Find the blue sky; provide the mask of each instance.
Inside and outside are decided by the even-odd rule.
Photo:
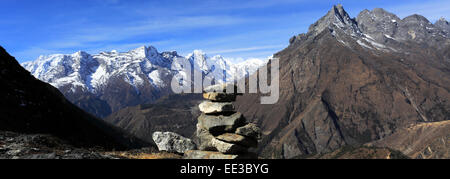
[[[311,1],[305,0],[163,0],[155,1],[149,0],[1,0],[0,13],[0,44],[21,62],[33,60],[42,54],[65,53],[71,53],[81,50],[91,53],[114,50],[125,51],[144,45],[153,45],[160,51],[168,51],[175,50],[184,56],[196,49],[201,49],[209,55],[221,54],[225,57],[238,61],[249,58],[265,58],[287,46],[289,38],[297,34],[306,32],[309,26],[327,12],[333,4],[341,3],[350,15],[354,18],[361,10],[381,7],[396,14],[401,18],[415,13],[423,15],[433,22],[441,17],[450,18],[450,0],[431,0],[427,1],[409,0],[377,0],[372,1],[352,0],[331,1],[315,0]]]

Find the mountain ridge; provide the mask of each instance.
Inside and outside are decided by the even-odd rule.
[[[85,110],[99,117],[105,117],[113,112],[125,107],[154,102],[161,97],[173,93],[170,88],[172,78],[177,75],[183,75],[180,68],[179,60],[188,60],[198,71],[202,72],[204,76],[211,75],[220,82],[231,81],[235,78],[242,78],[252,73],[266,62],[259,60],[251,60],[248,64],[244,62],[235,64],[226,59],[221,56],[208,57],[204,52],[197,50],[185,57],[178,55],[176,51],[165,52],[159,53],[155,47],[151,46],[144,46],[125,52],[119,52],[115,51],[107,52],[102,52],[92,55],[82,51],[67,55],[61,54],[57,54],[45,56],[40,56],[37,60],[29,62],[21,63],[25,68],[32,73],[35,77],[56,87],[71,101]],[[174,65],[175,69],[171,68]]]
[[[273,56],[280,61],[280,101],[273,105],[261,105],[259,99],[264,94],[245,94],[237,99],[236,106],[246,117],[261,126],[264,136],[258,151],[263,156],[269,158],[294,158],[298,156],[328,153],[346,146],[358,146],[390,136],[409,125],[450,120],[449,116],[450,112],[450,40],[447,32],[417,14],[398,20],[393,14],[381,9],[367,10],[361,12],[356,19],[349,18],[342,5],[334,6],[328,13],[311,26],[307,33],[300,34],[290,39],[290,45]]]
[[[41,133],[46,134],[50,134],[66,141],[75,146],[84,147],[100,147],[111,150],[116,149],[120,150],[132,148],[138,148],[150,145],[140,140],[118,128],[107,123],[85,112],[66,100],[62,94],[55,88],[48,84],[36,79],[17,62],[14,57],[10,56],[3,47],[0,46],[0,65],[1,67],[0,80],[2,87],[0,91],[3,95],[0,101],[0,112],[2,115],[0,118],[0,130],[16,132],[28,134],[36,134]]]

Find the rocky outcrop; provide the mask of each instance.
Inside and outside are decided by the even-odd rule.
[[[195,143],[191,141],[191,139],[186,138],[182,136],[172,132],[156,132],[154,133],[153,134],[153,139],[156,144],[158,147],[159,151],[164,151],[174,153],[179,153],[181,154],[189,150],[194,150],[196,147]]]
[[[400,151],[406,155],[411,158],[420,159],[450,159],[450,121],[443,121],[441,122],[436,122],[415,124],[405,128],[400,129],[393,134],[385,138],[381,139],[377,141],[366,144],[367,146],[384,147],[394,149]]]
[[[227,85],[215,85],[205,89],[204,99],[210,100],[200,104],[199,108],[203,113],[198,119],[196,137],[199,148],[199,151],[187,151],[185,154],[185,158],[192,159],[226,159],[249,158],[256,157],[255,155],[248,152],[248,148],[257,147],[257,141],[260,134],[260,129],[253,124],[248,124],[242,114],[234,111],[234,107],[231,102],[237,97],[236,89],[233,84],[232,88],[234,92],[225,91]]]
[[[448,31],[446,32],[450,33],[450,24],[445,18],[441,17],[434,25],[444,30],[444,31]]]
[[[351,18],[347,12],[344,9],[342,5],[336,5],[338,6],[333,6],[332,8],[326,15],[321,18],[316,22],[309,27],[309,32],[313,34],[313,35],[317,35],[323,31],[328,29],[332,29],[337,26],[338,27],[343,30],[347,33],[356,35],[360,33],[360,31],[357,25],[355,20]]]
[[[106,154],[104,151],[84,148],[75,147],[66,141],[58,138],[51,135],[45,134],[24,134],[12,132],[2,131],[0,129],[0,159],[119,159],[123,157]]]

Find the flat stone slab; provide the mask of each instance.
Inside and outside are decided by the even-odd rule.
[[[213,92],[205,92],[207,93],[203,93],[203,98],[207,100],[210,100],[216,102],[232,102],[236,101],[236,94],[221,93]]]
[[[244,126],[240,127],[237,128],[235,133],[243,136],[255,138],[253,139],[261,139],[261,130],[256,124],[250,123]]]
[[[215,137],[219,140],[230,143],[236,144],[241,146],[250,147],[256,148],[258,143],[254,138],[247,137],[240,135],[232,133],[226,133]]]
[[[234,111],[234,107],[232,103],[230,102],[219,102],[203,101],[199,106],[200,111],[206,114],[214,114],[221,113],[232,112]]]
[[[212,146],[214,146],[217,150],[218,151],[225,154],[236,154],[245,153],[248,151],[246,147],[235,144],[222,141],[215,138],[211,141]]]
[[[237,159],[240,157],[237,155],[231,155],[223,154],[219,152],[208,151],[190,150],[188,151],[186,151],[183,158],[186,159]]]
[[[254,153],[248,153],[235,155],[229,154],[223,154],[219,152],[211,151],[189,150],[191,151],[186,151],[183,158],[186,159],[258,159],[258,155]]]
[[[216,136],[225,133],[234,133],[235,129],[242,126],[245,124],[245,119],[241,113],[238,112],[228,116],[224,115],[211,115],[201,114],[199,118],[198,116],[198,121],[199,127],[201,127],[209,131],[212,135]]]
[[[214,85],[204,88],[203,91],[205,93],[213,92],[218,93],[224,93],[229,94],[242,95],[242,93],[238,93],[238,89],[236,85],[232,84],[216,84],[218,85]]]
[[[173,153],[183,153],[188,150],[192,150],[197,148],[194,142],[189,139],[175,133],[171,132],[154,132],[152,136],[153,139],[157,146],[160,152],[161,151],[165,151]]]

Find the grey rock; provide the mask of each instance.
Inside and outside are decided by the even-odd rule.
[[[187,151],[184,155],[184,159],[237,159],[240,157],[237,155],[229,155],[223,154],[219,152],[208,151],[190,150],[191,151]]]
[[[236,85],[227,83],[223,83],[225,84],[218,84],[214,85],[204,88],[203,92],[206,93],[214,92],[215,93],[221,93],[232,94],[241,95],[243,91],[243,89],[238,90],[238,87]]]
[[[198,119],[198,121],[199,127],[203,128],[207,130],[213,135],[218,135],[229,132],[233,132],[239,127],[244,125],[245,121],[245,119],[241,113],[237,112],[237,113],[227,116],[228,115],[217,115],[219,116],[202,114]]]
[[[83,159],[83,155],[81,154],[67,154],[63,156],[62,159]]]
[[[194,150],[196,147],[195,143],[193,142],[189,139],[175,133],[169,132],[157,132],[153,133],[152,137],[157,146],[160,151],[165,151],[175,153],[183,153],[188,150]]]
[[[199,150],[208,151],[213,151],[216,149],[212,146],[211,141],[214,137],[213,135],[209,133],[209,131],[199,126],[201,125],[197,124],[197,128],[195,137],[197,145]]]
[[[239,145],[222,141],[215,138],[213,138],[211,142],[212,146],[214,146],[217,150],[218,151],[225,154],[236,154],[243,153],[247,152],[247,148]]]
[[[232,102],[236,100],[236,94],[223,93],[213,92],[206,92],[208,93],[203,93],[203,98],[209,100],[216,102]]]
[[[368,34],[372,37],[379,42],[383,41],[388,37],[384,36],[386,35],[393,38],[396,34],[398,29],[398,25],[401,21],[401,19],[395,15],[380,8],[376,8],[371,11],[367,10],[360,12],[356,19],[356,20],[361,31],[362,31],[366,34]]]
[[[14,156],[20,154],[22,151],[22,149],[16,149],[14,150],[10,150],[5,153],[8,155]]]
[[[236,155],[230,154],[223,154],[219,152],[206,151],[192,150],[191,151],[187,151],[184,155],[183,159],[256,159],[258,158],[257,154],[253,153],[249,153]]]
[[[47,154],[37,154],[29,155],[21,157],[19,158],[22,159],[59,159],[59,157],[54,153],[49,153]]]
[[[200,111],[206,114],[212,114],[221,113],[230,112],[234,111],[234,107],[232,103],[230,102],[217,102],[203,101],[199,106]]]
[[[366,35],[368,35],[378,43],[385,45],[387,41],[394,40],[402,42],[407,41],[415,41],[421,43],[426,43],[430,45],[441,45],[445,38],[448,38],[449,31],[444,29],[449,29],[448,23],[445,19],[441,19],[433,25],[425,17],[416,14],[408,16],[403,19],[398,18],[397,16],[380,8],[376,8],[372,11],[366,10],[363,11],[357,16],[356,21],[361,31]],[[399,46],[396,44],[389,44],[392,46]]]
[[[257,146],[257,141],[255,138],[251,137],[247,137],[240,135],[232,133],[226,133],[216,137],[216,139],[226,142],[236,144],[242,146],[248,147],[252,147],[256,148]]]
[[[250,123],[246,125],[241,127],[237,128],[235,133],[240,135],[250,137],[256,139],[260,139],[261,137],[261,130],[256,124]]]
[[[443,30],[448,32],[449,34],[450,32],[450,25],[449,23],[445,18],[441,17],[434,25],[437,27],[441,28]]]
[[[316,35],[327,29],[339,29],[344,31],[349,34],[353,34],[357,35],[361,33],[359,28],[358,27],[356,22],[354,19],[350,18],[349,14],[344,10],[343,6],[339,4],[340,5],[334,6],[333,6],[331,10],[324,16],[316,22],[309,27],[308,33],[309,33],[315,36]]]

